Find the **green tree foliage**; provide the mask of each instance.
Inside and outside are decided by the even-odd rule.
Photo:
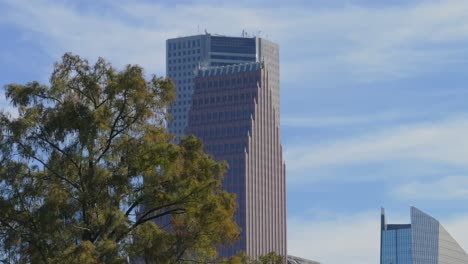
[[[101,58],[93,65],[75,55],[65,54],[61,62],[56,64],[48,87],[33,81],[24,85],[10,84],[6,86],[6,95],[18,112],[18,116],[13,117],[7,113],[0,113],[0,259],[8,263],[124,263],[136,258],[147,263],[175,263],[191,260],[211,262],[217,259],[216,249],[220,244],[229,243],[239,238],[239,229],[233,219],[236,207],[234,195],[221,190],[221,181],[226,165],[215,161],[202,151],[202,143],[194,137],[188,137],[175,145],[163,125],[167,117],[164,110],[175,97],[173,83],[168,79],[153,77],[146,81],[141,66],[129,65],[119,72]],[[163,227],[155,222],[163,217],[170,217],[171,224]]]
[[[259,258],[255,260],[251,259],[248,255],[243,252],[240,252],[240,253],[234,256],[228,260],[227,261],[228,264],[284,264],[286,260],[283,256],[279,255],[274,252],[271,252],[265,255],[260,256]]]

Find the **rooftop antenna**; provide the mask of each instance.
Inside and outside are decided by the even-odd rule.
[[[208,34],[208,33],[205,27],[204,31],[207,36]]]
[[[197,25],[197,32],[199,35],[200,31],[200,27],[201,26]]]

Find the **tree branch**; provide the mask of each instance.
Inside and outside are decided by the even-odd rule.
[[[79,185],[71,181],[58,173],[50,168],[45,162],[38,158],[27,150],[27,148],[21,142],[17,141],[16,143],[29,153],[29,157],[30,157],[42,164],[46,169],[50,171],[60,179],[66,182],[72,186],[79,191],[80,191],[80,189]]]

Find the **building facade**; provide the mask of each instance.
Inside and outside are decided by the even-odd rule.
[[[381,221],[381,264],[468,264],[468,256],[462,248],[437,220],[416,208],[411,206],[411,224],[387,224],[384,210],[382,208]]]
[[[203,140],[205,151],[211,154],[218,160],[227,160],[230,166],[223,181],[223,188],[236,194],[238,206],[235,218],[241,229],[241,239],[233,245],[223,247],[219,250],[222,256],[231,256],[242,250],[254,258],[273,251],[286,257],[286,235],[285,168],[282,155],[282,147],[280,143],[279,126],[273,92],[269,85],[269,71],[267,65],[263,62],[251,62],[232,65],[207,67],[199,69],[194,80],[195,88],[192,97],[192,105],[189,115],[186,133],[195,135]]]
[[[183,135],[194,134],[203,140],[205,151],[212,154],[216,160],[227,160],[229,167],[223,182],[223,188],[236,194],[238,209],[235,216],[237,224],[241,227],[241,239],[233,245],[223,246],[220,250],[221,256],[230,256],[241,250],[255,258],[273,251],[286,257],[286,232],[285,169],[280,141],[280,98],[279,49],[278,45],[265,39],[257,37],[231,37],[214,35],[206,34],[170,39],[166,40],[166,73],[176,84],[176,99],[168,110],[173,119],[168,125],[168,130],[176,136],[176,142]]]
[[[270,88],[272,89],[274,105],[277,110],[276,115],[277,120],[279,123],[279,108],[280,104],[279,97],[279,49],[278,45],[262,38],[256,37],[231,37],[206,34],[175,38],[166,40],[166,74],[176,83],[176,99],[168,110],[174,120],[168,124],[168,130],[176,136],[176,141],[184,135],[188,122],[188,116],[191,104],[191,97],[194,91],[194,75],[198,67],[223,66],[249,62],[258,62],[263,61],[268,67],[270,72],[269,77]]]

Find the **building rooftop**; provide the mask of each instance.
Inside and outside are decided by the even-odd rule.
[[[318,262],[314,261],[298,257],[289,255],[287,257],[287,264],[321,264]]]
[[[248,62],[246,63],[237,64],[222,66],[200,67],[198,70],[196,75],[199,76],[203,77],[220,75],[252,71],[256,71],[263,68],[263,62]]]

